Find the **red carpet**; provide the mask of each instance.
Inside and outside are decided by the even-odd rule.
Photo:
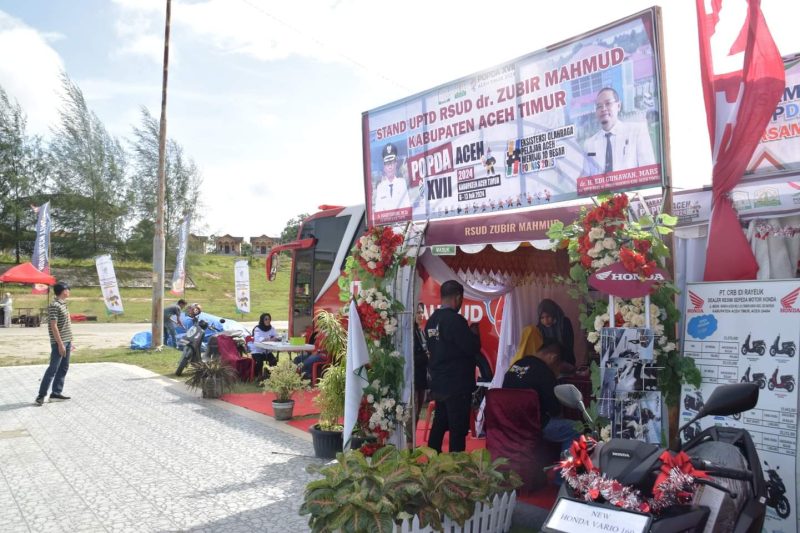
[[[275,396],[273,392],[259,393],[231,394],[223,395],[221,399],[244,408],[274,417],[274,413],[271,403]],[[294,395],[295,404],[293,413],[294,417],[300,417],[312,414],[319,414],[319,408],[312,402],[318,393],[317,389],[306,392],[299,392]]]

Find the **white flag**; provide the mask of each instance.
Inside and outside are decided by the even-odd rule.
[[[99,282],[106,307],[109,314],[119,314],[123,313],[123,306],[111,257],[110,255],[104,255],[96,258],[96,266],[98,274]]]
[[[239,312],[244,313],[250,313],[250,295],[249,272],[249,268],[247,260],[237,260],[235,264],[235,287],[236,307]]]
[[[344,417],[343,440],[345,450],[349,449],[351,436],[356,423],[364,388],[368,385],[367,371],[366,366],[369,362],[369,354],[360,319],[356,307],[355,301],[351,300],[349,312],[346,366],[345,408]]]
[[[173,275],[171,293],[175,295],[182,295],[185,290],[185,262],[188,244],[188,239],[190,220],[190,216],[186,215],[180,229],[178,247],[176,259],[176,266]]]

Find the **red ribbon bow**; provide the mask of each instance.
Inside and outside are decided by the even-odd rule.
[[[589,438],[588,440],[583,434],[580,438],[573,441],[569,451],[571,456],[571,460],[576,467],[582,465],[587,472],[594,471],[595,469],[591,460],[590,455],[591,450],[593,450],[596,443],[593,439]]]
[[[654,498],[657,500],[663,497],[662,485],[669,479],[670,474],[673,469],[677,469],[684,474],[689,475],[696,479],[708,477],[705,471],[695,469],[691,463],[691,458],[683,451],[673,455],[668,451],[664,451],[659,459],[662,463],[659,474],[654,482],[653,491]]]

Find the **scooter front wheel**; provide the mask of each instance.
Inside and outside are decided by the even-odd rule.
[[[773,347],[771,347],[769,352],[771,356],[775,356],[776,354],[776,349]]]
[[[776,509],[777,513],[780,518],[785,519],[789,516],[790,512],[790,505],[787,498],[785,496],[781,496],[781,497],[777,504]]]
[[[757,350],[757,353],[760,355],[758,356],[763,356],[765,352],[765,348],[763,346],[759,346]]]
[[[188,364],[191,358],[191,350],[187,348],[184,352],[176,370],[175,373],[176,376],[181,376],[183,371]]]
[[[768,388],[770,391],[774,391],[775,387],[775,384],[773,382],[769,382],[768,384]]]
[[[747,350],[746,346],[743,345],[741,349],[741,352],[743,356],[746,356],[748,354],[748,350]]]
[[[787,391],[791,393],[794,389],[794,384],[793,382],[789,382],[786,387]]]

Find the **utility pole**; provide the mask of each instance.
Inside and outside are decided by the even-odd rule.
[[[171,0],[166,0],[166,11],[162,89],[162,95],[159,137],[158,183],[156,214],[153,247],[153,289],[151,321],[152,325],[152,338],[151,347],[155,348],[163,344],[164,319],[163,315],[164,303],[163,299],[165,279],[165,241],[164,218],[165,188],[165,165],[167,88],[171,7]]]

